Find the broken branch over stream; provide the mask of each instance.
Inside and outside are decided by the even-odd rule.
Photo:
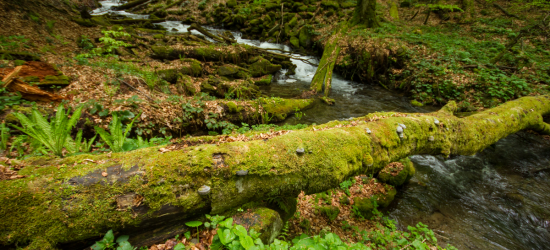
[[[180,148],[170,152],[160,153],[158,148],[149,148],[126,153],[95,155],[80,155],[63,159],[49,158],[35,158],[27,161],[27,166],[19,172],[28,178],[0,182],[0,244],[10,244],[31,242],[30,249],[45,249],[60,243],[82,240],[101,235],[111,228],[131,234],[140,230],[149,230],[162,226],[176,224],[194,216],[207,213],[217,214],[253,201],[274,197],[296,197],[302,189],[307,193],[316,193],[336,187],[349,177],[361,174],[375,174],[388,164],[414,154],[471,155],[509,135],[525,129],[531,129],[550,135],[550,125],[543,122],[542,116],[550,113],[550,96],[523,97],[465,118],[459,118],[453,115],[456,105],[453,101],[437,112],[425,114],[375,113],[349,121],[336,121],[292,132],[266,140],[240,141],[218,144],[204,144]],[[212,188],[208,195],[199,195],[197,191],[203,184]],[[237,176],[236,171],[247,170],[247,176]],[[397,127],[405,128],[399,133]]]

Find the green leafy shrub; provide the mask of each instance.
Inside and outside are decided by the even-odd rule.
[[[125,42],[116,39],[119,38],[131,37],[131,35],[123,31],[123,27],[119,27],[114,30],[105,30],[101,31],[104,35],[104,37],[99,38],[100,42],[104,45],[102,47],[96,48],[91,49],[90,53],[86,53],[78,55],[76,59],[89,58],[97,56],[101,56],[105,54],[108,55],[113,54],[114,50],[120,47],[127,47],[132,45]]]
[[[6,126],[5,122],[2,122],[0,125],[0,150],[6,150],[7,148],[7,143],[10,135],[9,131],[10,131],[8,127]]]
[[[69,119],[69,109],[66,113],[62,103],[57,109],[56,116],[48,123],[47,119],[33,106],[32,112],[30,118],[20,113],[13,113],[19,120],[22,126],[22,127],[11,125],[14,127],[39,141],[56,155],[62,157],[64,148],[71,153],[77,153],[74,142],[70,136],[71,130],[76,124],[81,115],[82,109],[83,107],[78,108]]]
[[[140,116],[136,116],[126,127],[126,129],[122,129],[122,122],[118,117],[117,113],[113,113],[111,122],[110,127],[110,133],[108,133],[102,128],[98,126],[94,127],[96,131],[100,136],[104,142],[108,144],[110,148],[113,152],[118,152],[127,151],[131,150],[131,145],[125,144],[128,133],[130,132],[134,122]]]
[[[132,247],[130,243],[128,241],[129,237],[128,235],[124,235],[120,236],[115,240],[114,234],[113,234],[112,230],[109,230],[103,238],[103,239],[97,242],[93,245],[91,247],[92,250],[114,250],[117,245],[119,246],[115,249],[118,250],[134,250],[137,248]]]

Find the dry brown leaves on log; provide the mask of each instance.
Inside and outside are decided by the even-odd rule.
[[[5,180],[11,180],[18,179],[26,177],[18,174],[18,171],[24,167],[24,166],[20,164],[17,160],[10,159],[5,157],[0,157],[0,181]]]

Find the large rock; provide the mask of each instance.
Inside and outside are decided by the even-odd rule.
[[[302,47],[307,48],[311,46],[312,44],[312,36],[307,26],[300,30],[299,37],[299,43]]]
[[[259,56],[257,57],[252,58],[248,61],[252,64],[249,67],[250,74],[254,77],[257,77],[270,74],[273,74],[278,71],[282,68],[282,66],[277,64],[273,64],[269,61],[262,57]]]
[[[225,65],[220,66],[217,71],[218,75],[222,76],[231,77],[242,79],[246,79],[249,75],[247,71],[249,70],[247,70],[237,66],[229,64],[225,64]]]
[[[415,172],[415,169],[413,164],[409,158],[405,158],[397,162],[393,162],[387,165],[379,172],[378,179],[382,182],[389,184],[393,186],[401,186],[413,176]]]
[[[233,219],[236,224],[240,224],[248,230],[253,229],[257,232],[261,233],[260,238],[264,244],[268,244],[272,242],[279,234],[283,226],[283,221],[281,217],[277,211],[268,208],[260,207],[254,209],[250,212],[239,213],[233,216]]]
[[[178,75],[181,74],[193,76],[197,76],[201,75],[202,71],[202,66],[200,62],[199,61],[194,59],[187,58],[182,60],[186,63],[180,68],[176,68],[157,71],[157,75],[162,79],[168,82],[172,83],[176,83],[178,79]]]
[[[388,207],[391,202],[393,201],[395,196],[397,192],[395,188],[389,185],[385,185],[386,193],[381,193],[374,195],[370,197],[356,197],[352,200],[354,200],[354,206],[356,206],[364,217],[368,219],[372,217],[375,206],[373,201],[376,201],[378,207],[384,208]]]

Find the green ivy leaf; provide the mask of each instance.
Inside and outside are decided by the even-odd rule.
[[[248,235],[246,228],[245,228],[241,225],[237,225],[233,228],[233,232],[238,236],[241,238],[243,238]]]
[[[133,248],[132,246],[128,241],[124,241],[120,243],[118,248],[116,249],[119,250],[134,250],[134,246]]]
[[[180,243],[178,243],[174,248],[174,250],[184,250],[186,249],[184,244]],[[212,247],[211,249],[213,249]]]
[[[110,243],[114,242],[114,235],[112,230],[109,230],[104,237],[103,240],[106,241],[107,244]]]
[[[129,237],[128,235],[121,235],[123,236],[119,236],[116,241],[117,243],[126,242],[128,241]]]
[[[243,237],[239,236],[239,239],[242,246],[247,250],[251,249],[254,245],[254,241],[253,240],[250,236],[247,235]]]
[[[235,239],[236,235],[233,233],[232,233],[230,229],[226,229],[222,230],[223,229],[218,229],[218,233],[220,240],[222,244],[227,245],[233,241]]]
[[[199,221],[188,221],[190,222],[186,222],[185,225],[191,227],[198,227],[202,225],[203,223]]]

